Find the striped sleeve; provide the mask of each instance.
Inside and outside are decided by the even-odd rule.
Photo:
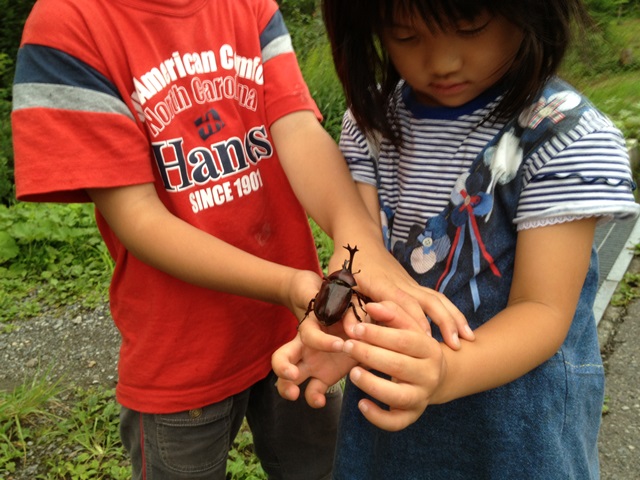
[[[280,11],[276,11],[269,21],[266,27],[260,34],[260,43],[262,54],[262,60],[264,64],[271,59],[281,54],[290,53],[294,52],[291,39]]]
[[[269,125],[287,114],[302,110],[311,110],[320,121],[322,116],[313,100],[300,70],[289,33],[279,10],[275,10],[260,33],[260,43],[262,60],[264,68],[264,86],[267,121]]]
[[[84,189],[129,185],[153,181],[148,144],[131,111],[124,102],[114,84],[97,70],[78,58],[58,49],[33,42],[23,44],[18,52],[13,92],[12,128],[15,163],[16,192],[19,199],[33,201],[81,202],[89,200]]]
[[[518,224],[538,222],[555,218],[589,216],[612,216],[621,219],[637,216],[640,208],[635,202],[633,191],[635,187],[629,162],[628,152],[623,138],[619,131],[604,117],[590,118],[586,117],[577,128],[565,134],[559,135],[545,145],[532,157],[525,176],[525,182],[514,223]]]
[[[357,182],[377,186],[376,161],[377,153],[372,151],[371,144],[357,126],[351,114],[348,110],[344,115],[342,125],[342,129],[339,144],[340,149],[345,157],[353,179]]]
[[[132,115],[113,84],[99,72],[85,63],[62,51],[42,45],[26,44],[19,50],[13,94],[13,110],[17,111],[26,108],[44,108],[120,114],[133,119]]]

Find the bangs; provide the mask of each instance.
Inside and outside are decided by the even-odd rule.
[[[482,13],[487,11],[491,13],[495,12],[495,2],[489,1],[457,0],[380,0],[378,27],[383,28],[391,26],[396,18],[410,18],[416,15],[420,17],[431,31],[446,30],[455,26],[458,21],[471,21]]]

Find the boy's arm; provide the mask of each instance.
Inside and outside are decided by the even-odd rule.
[[[300,270],[270,262],[252,255],[198,229],[170,213],[159,198],[152,183],[125,187],[87,190],[89,195],[100,212],[124,246],[138,259],[164,272],[189,283],[215,290],[239,295],[287,306],[299,319],[303,316],[309,300],[319,289],[322,280],[313,272]],[[183,245],[190,245],[188,250]]]
[[[352,179],[345,161],[336,143],[323,128],[311,111],[300,111],[285,116],[274,122],[271,131],[279,158],[296,195],[308,213],[318,224],[338,245],[359,242],[358,247],[365,246],[373,248],[374,244],[381,244],[381,236],[376,224],[372,222]]]
[[[361,198],[363,201],[370,215],[374,220],[380,230],[382,229],[380,213],[380,207],[377,188],[371,185],[357,181],[356,185]]]

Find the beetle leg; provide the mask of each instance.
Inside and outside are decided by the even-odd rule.
[[[302,320],[298,323],[298,327],[297,328],[299,329],[302,322],[308,317],[310,313],[313,309],[315,302],[315,298],[312,298],[309,303],[308,306],[308,307]]]
[[[366,303],[370,302],[371,300],[370,298],[357,291],[353,290],[353,293],[356,297],[357,298],[360,309],[366,314],[366,309],[365,307]],[[362,322],[362,321],[359,315],[357,314],[355,306],[353,302],[351,302],[350,305],[358,321]]]
[[[363,304],[364,303],[365,304],[371,302],[371,299],[367,296],[357,291],[353,290],[353,292],[355,295],[358,301],[360,307],[366,314],[366,310]]]
[[[356,308],[353,302],[352,301],[349,305],[351,309],[352,309],[355,316],[358,321],[358,322],[362,322],[362,320],[358,314],[356,310]],[[361,305],[361,307],[364,312],[364,307],[363,309]],[[365,312],[366,314],[366,311]]]

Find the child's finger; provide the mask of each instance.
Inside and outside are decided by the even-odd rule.
[[[410,408],[414,405],[419,402],[417,392],[411,385],[403,383],[397,383],[385,378],[379,376],[361,367],[354,367],[349,374],[351,381],[361,390],[377,400],[393,408],[405,410]]]
[[[299,337],[299,336],[281,347],[272,354],[271,363],[274,373],[280,378],[293,382],[301,383],[303,380],[299,378],[300,376],[300,372],[297,366],[302,358],[302,351],[303,345]]]
[[[367,399],[363,399],[359,402],[358,407],[366,419],[371,423],[381,429],[393,432],[401,430],[415,422],[419,418],[420,413],[409,410],[385,410],[381,408],[373,402]]]
[[[412,384],[423,381],[432,383],[431,374],[429,370],[425,371],[423,365],[412,357],[386,349],[360,342],[350,340],[344,343],[350,357],[360,364],[370,369],[379,371],[396,379],[400,382],[405,382]],[[434,372],[436,378],[438,372]]]
[[[300,394],[300,388],[293,382],[280,378],[277,379],[276,385],[279,395],[283,398],[287,400],[293,401],[297,400]]]
[[[373,299],[381,301],[388,300],[395,302],[412,318],[422,327],[423,331],[430,331],[430,327],[422,306],[416,298],[414,298],[414,293],[420,293],[425,289],[418,288],[409,292],[404,289],[399,287],[385,279],[378,279],[374,282],[370,282],[367,277],[363,277],[362,290]],[[366,310],[369,304],[367,304]]]
[[[383,301],[378,303],[369,303],[367,306],[367,312],[371,319],[379,323],[384,323],[384,325],[396,329],[409,330],[423,334],[426,332],[420,323],[416,322],[414,318],[404,310],[401,306],[394,302]]]
[[[338,352],[342,351],[344,340],[338,336],[324,332],[313,313],[299,325],[299,334],[302,341],[306,346],[320,351],[333,352]]]
[[[313,408],[323,408],[326,404],[326,397],[325,395],[329,387],[328,385],[316,378],[312,378],[306,387],[305,392],[305,398],[309,406]]]
[[[361,324],[355,326],[351,334],[353,338],[345,342],[343,351],[357,361],[363,363],[372,368],[379,369],[384,366],[381,371],[392,374],[388,369],[393,364],[398,363],[398,368],[408,368],[405,364],[413,359],[425,359],[442,353],[438,342],[423,332],[415,332],[371,324]],[[406,358],[400,360],[398,356]]]
[[[459,337],[472,342],[475,338],[475,335],[469,326],[468,321],[462,313],[443,293],[431,290],[431,297],[433,307],[442,306],[444,310],[438,309],[429,315],[432,321],[439,327],[445,342],[448,346],[457,350],[460,346]]]
[[[416,420],[428,405],[426,399],[420,397],[418,389],[408,384],[396,383],[377,376],[357,366],[350,372],[350,378],[355,385],[373,398],[389,406],[389,410],[382,409],[373,402],[366,400],[359,401],[359,407],[367,419],[384,430],[397,430],[405,427]]]

